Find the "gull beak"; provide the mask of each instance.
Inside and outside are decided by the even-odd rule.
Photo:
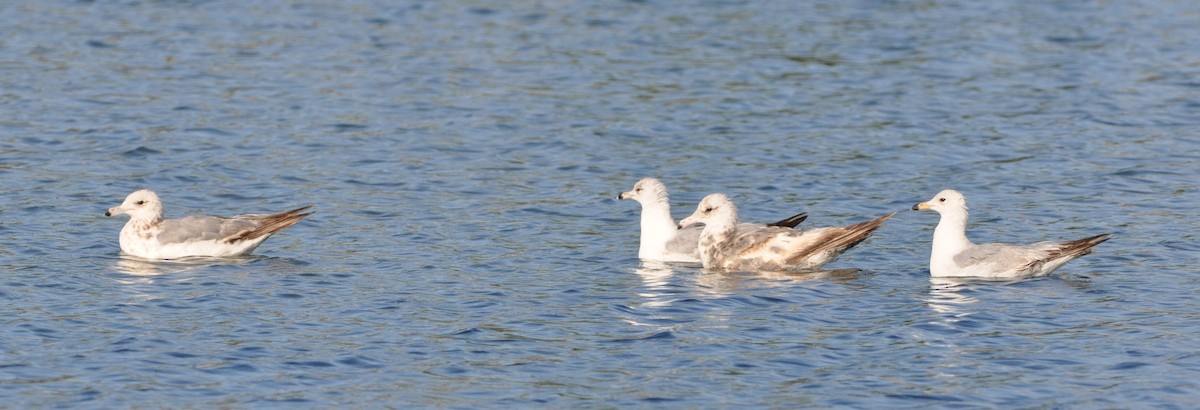
[[[622,192],[624,193],[619,193],[617,197],[620,200],[626,199],[632,197],[632,192]]]
[[[929,206],[928,202],[922,202],[913,206],[911,209],[915,211],[924,210],[928,209],[930,207]]]
[[[677,229],[683,229],[687,227],[696,223],[697,222],[693,219],[694,218],[690,216],[686,218],[682,220],[681,220],[677,226]]]
[[[125,212],[125,210],[119,206],[118,207],[114,207],[105,212],[105,217],[109,217],[120,214]]]

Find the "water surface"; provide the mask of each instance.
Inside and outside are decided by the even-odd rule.
[[[411,2],[362,0],[341,2],[230,1],[10,2],[0,6],[0,153],[0,402],[15,408],[54,407],[677,407],[940,407],[1188,408],[1199,399],[1196,214],[1200,119],[1200,6],[1174,1],[951,4],[879,1],[815,2]],[[694,266],[644,264],[636,259],[638,206],[614,198],[644,175],[663,178],[680,218],[710,191],[729,193],[747,219],[764,221],[808,211],[808,226],[847,224],[905,209],[947,187],[962,190],[971,204],[970,236],[977,242],[1070,239],[1113,231],[1114,239],[1050,277],[1011,283],[930,281],[926,267],[935,214],[904,212],[823,272],[791,275],[707,272]],[[120,258],[116,237],[124,218],[104,219],[103,212],[140,187],[157,190],[170,216],[278,211],[312,203],[319,213],[265,242],[251,259],[150,263]]]

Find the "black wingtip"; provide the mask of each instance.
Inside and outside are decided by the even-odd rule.
[[[773,226],[790,228],[794,228],[807,219],[808,214],[803,212],[790,217],[767,225],[769,226]]]

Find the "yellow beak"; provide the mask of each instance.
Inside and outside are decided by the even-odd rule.
[[[915,205],[910,209],[915,210],[925,210],[929,208],[929,206],[928,202],[922,202]]]

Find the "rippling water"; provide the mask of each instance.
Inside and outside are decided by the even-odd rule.
[[[708,1],[550,2],[128,1],[18,2],[0,4],[0,289],[0,407],[565,407],[1180,407],[1192,407],[1200,395],[1196,204],[1200,201],[1200,5],[1166,0],[950,3],[923,1],[775,2]],[[821,273],[786,275],[705,272],[695,266],[642,264],[636,258],[638,206],[613,198],[643,176],[660,176],[672,190],[675,215],[683,216],[709,191],[732,194],[748,220],[771,220],[805,210],[809,226],[844,224],[904,209],[944,188],[958,188],[970,198],[973,240],[1028,242],[1114,232],[1116,238],[1051,277],[1012,283],[931,283],[926,266],[935,214],[905,212]],[[312,202],[319,213],[267,241],[253,258],[149,264],[119,257],[116,235],[125,219],[104,219],[102,213],[139,187],[158,190],[169,216],[277,211]]]

